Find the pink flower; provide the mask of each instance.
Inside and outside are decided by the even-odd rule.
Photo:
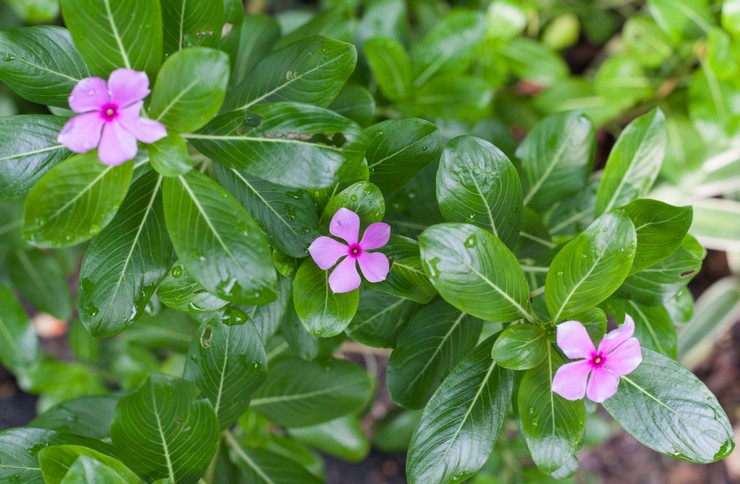
[[[625,315],[625,321],[623,325],[607,334],[596,349],[583,325],[577,321],[569,321],[559,324],[557,328],[557,344],[570,359],[583,358],[579,361],[564,364],[558,369],[552,382],[552,391],[569,400],[583,399],[585,393],[591,401],[602,403],[616,393],[620,377],[629,374],[638,367],[642,360],[642,354],[639,341],[633,337],[634,323],[630,315]]]
[[[389,261],[383,253],[372,253],[367,250],[377,249],[387,244],[390,236],[390,225],[380,222],[374,223],[367,227],[361,240],[359,239],[360,225],[360,217],[354,212],[345,208],[340,208],[334,215],[329,226],[329,230],[332,235],[342,238],[348,245],[343,244],[330,237],[322,236],[316,239],[308,249],[311,256],[318,266],[323,270],[327,270],[334,266],[339,259],[346,256],[344,260],[340,262],[331,274],[328,281],[333,293],[343,293],[353,291],[360,286],[361,280],[356,267],[357,261],[363,274],[368,281],[373,283],[385,280],[389,270]]]
[[[143,105],[143,99],[150,93],[148,76],[144,73],[128,69],[118,69],[111,73],[107,83],[103,79],[96,77],[85,78],[77,83],[68,99],[70,108],[75,112],[80,114],[70,119],[59,134],[58,141],[75,153],[85,153],[97,147],[99,159],[106,165],[119,165],[135,157],[138,151],[137,140],[147,143],[153,143],[165,137],[167,133],[163,125],[153,120],[140,116]]]

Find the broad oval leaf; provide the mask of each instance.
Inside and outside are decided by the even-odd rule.
[[[228,302],[210,293],[193,278],[185,267],[178,260],[172,267],[162,280],[157,290],[157,294],[159,301],[167,307],[181,311],[193,313],[200,313],[218,310],[226,306]]]
[[[243,170],[251,175],[285,186],[300,188],[322,188],[334,185],[343,173],[351,172],[363,159],[367,141],[362,129],[353,122],[330,111],[313,106],[293,103],[270,103],[252,107],[251,112],[246,118],[242,112],[230,113],[216,118],[198,133],[185,135],[197,149],[215,161],[228,167]]]
[[[294,305],[291,301],[287,308],[285,313],[279,324],[280,333],[290,349],[298,356],[303,359],[309,361],[316,359],[320,350],[319,338],[308,332],[301,321],[296,312]]]
[[[385,214],[385,201],[382,193],[378,187],[373,184],[366,181],[360,181],[349,186],[337,194],[330,198],[325,207],[320,220],[321,228],[328,229],[331,220],[335,213],[341,208],[346,208],[358,214],[359,215],[362,227],[366,227],[375,222],[380,222],[383,218]]]
[[[172,247],[165,227],[160,190],[163,178],[152,171],[141,177],[134,183],[119,212],[110,225],[95,238],[87,249],[80,269],[78,299],[81,320],[94,337],[108,337],[123,331],[143,312],[159,283],[168,271],[172,253]]]
[[[38,340],[26,313],[12,292],[4,286],[0,284],[0,340],[3,349],[0,353],[0,363],[11,369],[21,368],[32,365],[36,361],[39,350]]]
[[[180,132],[194,131],[202,127],[215,116],[224,100],[230,70],[228,56],[220,51],[208,48],[194,48],[178,52],[169,57],[159,73],[153,89],[150,111],[151,116],[173,130]]]
[[[618,289],[629,273],[635,254],[636,235],[634,226],[629,217],[621,210],[602,215],[577,237],[562,248],[554,258],[548,270],[545,287],[545,293],[547,308],[555,323],[562,321],[569,316],[589,310],[597,305]]]
[[[485,320],[497,322],[507,322],[522,318],[532,320],[528,283],[517,260],[501,240],[484,230],[472,225],[464,224],[438,224],[426,229],[419,237],[421,255],[425,270],[435,288],[447,302],[467,313]]]
[[[606,165],[597,193],[595,211],[597,216],[621,206],[646,194],[652,186],[660,171],[665,152],[667,139],[664,114],[658,108],[632,121],[620,135],[610,153]]]
[[[222,299],[236,303],[251,304],[266,303],[276,299],[275,287],[278,277],[272,263],[269,247],[261,231],[254,220],[247,214],[237,201],[215,182],[201,173],[193,171],[185,175],[166,179],[163,184],[164,198],[164,210],[167,227],[177,255],[193,277],[208,290]]]
[[[68,31],[61,27],[45,25],[0,31],[0,51],[3,57],[0,67],[0,79],[21,97],[35,103],[67,108],[68,103],[67,99],[76,83],[89,75],[88,69],[74,45]]]
[[[115,167],[103,165],[98,159],[96,151],[81,155],[77,155],[56,166],[45,174],[38,182],[28,196],[25,202],[23,236],[34,245],[41,247],[65,247],[81,243],[97,235],[114,217],[128,190],[133,172],[133,161]]]
[[[374,97],[367,89],[356,84],[346,84],[327,108],[359,124],[360,126],[365,127],[371,124],[375,117],[376,105]]]
[[[100,440],[109,437],[109,431],[115,407],[119,401],[118,397],[106,396],[89,396],[63,402],[50,408],[29,423],[28,427],[47,429],[84,436]]]
[[[258,332],[263,343],[267,343],[271,337],[275,334],[281,321],[287,312],[289,306],[292,306],[292,280],[285,277],[279,277],[276,289],[278,296],[276,300],[267,304],[257,305],[249,307],[241,306],[241,308],[247,315],[250,321],[253,322]]]
[[[116,408],[111,427],[111,438],[116,455],[128,466],[138,474],[149,481],[167,477],[173,482],[195,482],[202,476],[216,451],[218,442],[218,420],[210,401],[196,398],[201,394],[199,388],[186,380],[169,376],[153,374],[134,392],[121,399]]]
[[[148,0],[133,0],[125,2],[118,2],[111,0],[61,0],[63,18],[82,57],[95,75],[106,78],[113,70],[124,67],[140,71],[146,71],[150,79],[154,78],[162,57],[162,19],[160,2]]]
[[[514,370],[525,370],[538,366],[547,355],[549,340],[547,333],[542,326],[531,324],[518,324],[509,327],[501,333],[492,349],[491,356],[502,367]]]
[[[75,469],[80,461],[85,462],[85,467],[92,467],[89,477],[119,484],[137,484],[142,481],[134,473],[118,460],[105,454],[80,445],[56,445],[44,448],[39,452],[39,461],[45,484],[58,484],[76,482],[91,482],[73,479],[80,479]]]
[[[393,38],[375,37],[366,41],[364,45],[364,52],[371,70],[383,95],[391,101],[395,101],[406,98],[412,86],[412,68],[408,53],[401,42]]]
[[[62,320],[70,320],[72,313],[72,299],[68,277],[57,255],[53,253],[45,253],[40,250],[25,251],[17,248],[8,254],[7,265],[12,283],[25,299],[33,305],[35,309],[48,313]]]
[[[371,396],[373,387],[366,371],[357,365],[343,360],[327,359],[320,362],[290,358],[281,361],[270,368],[267,381],[255,393],[250,408],[258,412],[279,425],[286,427],[300,427],[313,425],[332,420],[357,410],[364,405]]]
[[[152,168],[162,175],[169,177],[183,175],[192,169],[193,162],[191,160],[187,145],[183,138],[176,133],[169,133],[167,137],[155,143],[148,145],[147,150],[149,155]]]
[[[388,363],[386,379],[389,394],[395,403],[406,408],[422,408],[443,380],[445,376],[477,343],[483,323],[476,318],[472,317],[442,301],[438,301],[423,308],[415,314],[398,336],[395,346]]]
[[[399,298],[385,293],[367,289],[362,289],[358,308],[356,314],[347,330],[349,337],[365,345],[373,347],[393,347],[398,335],[408,322],[419,306],[411,300]]]
[[[523,140],[516,152],[516,156],[521,162],[522,181],[525,205],[538,209],[545,209],[584,188],[593,167],[595,147],[595,130],[591,121],[583,114],[575,112],[553,115],[536,124]]]
[[[735,445],[732,427],[724,411],[715,397],[699,379],[673,359],[643,347],[643,360],[639,367],[629,375],[621,377],[617,393],[603,403],[604,408],[625,430],[642,443],[656,451],[679,459],[697,463],[708,463],[720,460],[731,453]]]
[[[437,294],[425,273],[422,265],[418,243],[414,239],[392,234],[388,244],[382,248],[382,252],[386,254],[391,264],[386,280],[368,285],[378,291],[408,299],[421,304],[428,304]]]
[[[225,441],[229,448],[232,462],[236,464],[241,473],[238,477],[251,484],[319,484],[324,482],[312,474],[297,462],[283,455],[264,449],[242,447],[228,431],[225,435]]]
[[[251,394],[264,381],[267,370],[267,361],[264,347],[256,328],[252,322],[248,321],[238,325],[222,324],[222,318],[228,318],[228,311],[234,308],[228,308],[223,312],[219,312],[204,322],[193,337],[184,369],[184,378],[194,383],[200,388],[202,395],[209,399],[218,417],[219,425],[222,430],[234,423],[248,408]]]
[[[220,49],[228,53],[231,59],[232,71],[230,78],[229,98],[231,97],[231,93],[255,66],[259,62],[270,53],[280,36],[280,26],[273,16],[262,14],[255,15],[251,14],[244,15],[242,3],[238,0],[234,0],[240,10],[238,14],[239,20],[234,23],[234,27],[230,33],[221,40]]]
[[[31,189],[42,176],[58,163],[72,155],[65,147],[57,142],[57,138],[66,120],[60,117],[44,115],[21,115],[0,118],[0,198],[13,198]]]
[[[370,443],[358,417],[353,415],[348,415],[314,426],[288,429],[290,436],[300,442],[308,445],[325,454],[331,455],[350,462],[360,462],[366,458],[370,450]]]
[[[449,222],[470,223],[490,231],[508,246],[512,247],[518,236],[522,218],[522,190],[516,170],[504,153],[488,142],[471,136],[460,136],[449,141],[443,153],[437,174],[436,193],[440,210],[444,219]]]
[[[202,46],[215,47],[221,35],[225,19],[225,2],[221,0],[200,0],[196,1],[184,0],[161,0],[163,27],[163,49],[165,56],[189,46]]]
[[[426,406],[410,443],[406,469],[410,483],[442,483],[459,482],[478,471],[488,459],[504,423],[512,393],[514,377],[512,372],[502,368],[490,358],[491,348],[496,337],[491,337],[482,343],[454,368],[442,383]]]

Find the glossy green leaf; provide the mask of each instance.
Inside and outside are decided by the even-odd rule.
[[[366,137],[358,125],[330,111],[308,105],[292,103],[271,103],[252,107],[251,111],[255,116],[244,117],[243,113],[239,112],[219,116],[199,133],[186,136],[198,150],[219,163],[274,183],[296,188],[319,188],[333,186],[342,174],[355,168],[362,160],[366,146]]]
[[[550,342],[546,330],[541,326],[530,324],[517,324],[505,329],[498,338],[492,349],[491,356],[501,367],[516,370],[526,370],[538,366],[547,355],[548,347]]]
[[[230,70],[228,56],[220,51],[208,48],[194,48],[178,52],[169,57],[162,67],[153,89],[150,111],[152,117],[169,128],[179,132],[195,131],[208,123],[218,111],[224,99]]]
[[[232,32],[221,41],[221,49],[229,53],[231,59],[232,71],[230,78],[230,89],[234,89],[261,60],[269,54],[280,35],[280,26],[273,17],[266,15],[244,15],[240,13],[239,20]],[[240,5],[240,1],[236,0]]]
[[[355,314],[359,303],[359,290],[343,293],[334,293],[329,286],[328,279],[330,272],[322,270],[311,260],[305,260],[299,268],[293,283],[293,301],[298,315],[306,330],[317,337],[326,338],[340,334],[348,326]]]
[[[262,180],[239,171],[218,165],[214,167],[219,183],[236,198],[261,226],[270,243],[288,255],[299,258],[306,257],[308,246],[319,236],[318,227],[319,221],[315,204],[304,190],[291,189]]]
[[[22,115],[9,117],[0,117],[0,198],[13,198],[31,189],[42,176],[59,162],[71,156],[71,152],[57,142],[57,138],[66,120],[60,117],[44,115]]]
[[[322,215],[320,222],[323,228],[327,228],[336,212],[341,208],[346,208],[358,214],[363,227],[382,220],[385,213],[385,201],[382,193],[377,186],[365,181],[361,181],[351,185],[332,197],[327,203]]]
[[[322,452],[350,462],[358,462],[363,460],[368,454],[370,450],[370,443],[357,417],[348,415],[318,425],[287,430],[291,437]]]
[[[94,484],[98,481],[122,483],[131,482],[140,482],[140,479],[132,472],[128,479],[124,478],[116,469],[86,455],[82,455],[72,463],[64,477],[59,484]],[[47,482],[55,482],[48,479]]]
[[[205,289],[193,278],[185,267],[178,261],[172,266],[171,270],[167,273],[157,289],[157,295],[160,302],[166,306],[176,310],[194,313],[199,313],[217,310],[227,305],[227,301],[223,300],[212,294]]]
[[[709,9],[707,0],[648,0],[647,4],[651,15],[662,29],[674,41],[685,39],[694,39],[708,33],[713,20]]]
[[[225,4],[224,0],[200,0],[195,2],[187,0],[161,0],[161,4],[163,24],[163,49],[165,56],[178,51],[184,47],[201,46],[215,47],[217,42],[220,38],[224,22],[224,10]]]
[[[681,207],[676,207],[654,200],[645,199],[634,201],[624,206],[624,210],[631,219],[636,228],[637,247],[631,273],[639,272],[667,258],[679,248],[692,223],[693,212],[691,206]]]
[[[361,290],[360,301],[356,314],[347,330],[349,336],[360,343],[373,347],[393,347],[399,332],[403,329],[419,306],[410,300],[398,298],[394,296],[372,290]]]
[[[8,257],[7,264],[12,284],[21,294],[27,300],[38,310],[48,313],[62,320],[68,320],[72,313],[72,299],[67,274],[54,254],[47,254],[39,250],[24,251],[16,248]]]
[[[735,38],[740,38],[740,1],[736,0],[725,0],[722,4],[722,9],[721,22],[724,29],[733,34]]]
[[[442,156],[437,174],[436,194],[440,210],[444,219],[448,222],[469,223],[490,231],[511,248],[518,237],[522,214],[522,190],[516,170],[507,157],[497,148],[488,142],[471,136],[461,136],[448,141]]]
[[[392,38],[376,37],[366,41],[364,45],[364,52],[371,70],[383,95],[390,100],[394,101],[406,98],[412,87],[412,68],[408,53],[404,47],[398,40]]]
[[[279,362],[270,368],[267,381],[257,391],[253,397],[250,408],[265,416],[276,424],[290,428],[308,426],[326,422],[350,413],[362,407],[371,396],[372,386],[367,372],[357,365],[343,360],[327,359],[320,362],[309,362],[291,358]]]
[[[643,362],[633,373],[621,377],[617,393],[602,405],[625,430],[642,443],[656,451],[688,462],[703,463],[714,462],[730,454],[735,446],[731,424],[716,398],[698,378],[678,363],[670,358],[643,348]]]
[[[538,123],[525,137],[516,152],[516,157],[521,161],[522,187],[524,194],[524,204],[535,209],[547,209],[555,202],[563,200],[584,188],[592,170],[595,147],[595,130],[591,121],[585,116],[577,112],[569,112],[551,116]]]
[[[547,308],[555,323],[565,320],[570,316],[593,308],[617,290],[628,275],[635,255],[636,234],[634,226],[629,217],[622,211],[615,211],[601,216],[580,235],[563,247],[554,258],[548,270],[545,288]]]
[[[106,78],[116,68],[128,68],[146,72],[152,80],[160,64],[162,56],[162,18],[160,2],[148,0],[135,0],[124,2],[117,2],[110,0],[61,0],[61,4],[64,21],[71,33],[74,43],[93,74]]]
[[[648,306],[639,304],[632,300],[611,298],[608,302],[610,315],[618,321],[623,321],[625,312],[633,318],[635,325],[635,337],[639,340],[642,347],[650,349],[675,359],[677,354],[677,332],[671,317],[664,306]]]
[[[216,451],[218,440],[218,420],[211,403],[203,399],[196,399],[200,392],[197,386],[182,379],[157,374],[153,374],[134,392],[121,399],[116,408],[111,427],[111,436],[116,455],[136,473],[150,481],[167,477],[173,482],[196,482],[205,471]]]
[[[376,105],[374,97],[367,89],[356,84],[346,84],[327,108],[359,124],[360,126],[365,127],[372,123],[375,117]]]
[[[414,239],[392,234],[388,244],[382,248],[382,252],[387,255],[391,263],[390,270],[385,281],[368,285],[375,290],[414,301],[421,304],[428,304],[437,293],[423,269],[418,243]]]
[[[129,328],[125,333],[125,337],[131,342],[142,348],[161,349],[169,349],[181,353],[186,353],[198,326],[186,313],[163,308],[156,315],[145,314],[138,320],[136,325]]]
[[[74,44],[68,31],[61,27],[47,25],[0,31],[0,51],[3,57],[0,66],[0,79],[18,95],[32,102],[66,108],[68,98],[76,82],[89,76],[89,72]]]
[[[29,427],[53,430],[98,439],[104,439],[110,436],[110,425],[115,407],[119,399],[111,396],[91,396],[70,400],[56,405],[50,408],[29,423]]]
[[[134,183],[117,216],[88,247],[80,269],[78,299],[80,318],[92,335],[96,337],[108,337],[123,331],[143,312],[159,283],[168,271],[172,253],[172,247],[165,227],[160,190],[163,178],[152,171],[141,177]]]
[[[346,42],[351,40],[354,27],[353,17],[354,15],[353,10],[338,3],[335,7],[326,9],[322,12],[303,22],[290,28],[288,33],[276,42],[275,49],[281,49],[288,45],[301,42],[305,42],[318,35]]]
[[[12,369],[25,367],[34,363],[39,352],[38,340],[24,310],[11,291],[4,286],[0,285],[0,341],[3,349],[0,353],[0,364]]]
[[[493,98],[493,92],[488,83],[479,78],[462,76],[444,76],[430,81],[423,86],[413,91],[413,95],[399,106],[401,110],[406,116],[425,117],[430,117],[477,120],[485,116],[488,111]]]
[[[597,194],[595,210],[597,216],[645,195],[650,189],[660,171],[666,147],[666,138],[665,117],[659,109],[654,110],[632,121],[620,135],[609,156]]]
[[[280,334],[284,339],[288,346],[296,355],[305,360],[310,361],[316,359],[320,350],[319,338],[307,331],[297,314],[291,299],[281,321],[279,322]]]
[[[264,344],[276,333],[278,326],[285,315],[292,301],[292,280],[285,277],[279,277],[276,289],[278,296],[276,300],[267,304],[257,305],[248,307],[242,306],[241,309],[246,313],[248,318],[255,326]]]
[[[155,143],[148,146],[148,150],[151,166],[159,173],[165,176],[177,176],[182,175],[191,170],[193,164],[189,154],[187,145],[181,136],[175,133],[170,133],[167,137]]]
[[[33,244],[40,247],[64,247],[78,244],[87,240],[98,234],[114,217],[128,190],[133,171],[133,161],[116,167],[106,166],[100,162],[95,151],[82,155],[77,155],[49,170],[37,183],[27,198],[24,211],[23,236]]]
[[[539,366],[527,371],[522,378],[518,388],[516,405],[519,419],[521,423],[521,430],[535,464],[544,472],[553,473],[565,465],[571,460],[583,437],[585,420],[584,404],[582,400],[568,401],[552,391],[552,380],[556,371],[564,363],[548,344],[548,353],[546,358]]]
[[[211,179],[197,172],[191,172],[186,175],[175,178],[166,178],[163,184],[165,221],[176,252],[180,260],[194,278],[212,293],[225,300],[245,304],[259,304],[269,302],[276,298],[275,287],[277,276],[271,261],[269,247],[257,224],[244,210],[233,197]]]
[[[248,76],[234,88],[234,97],[229,99],[227,106],[230,110],[241,109],[249,109],[260,102],[293,101],[325,107],[330,104],[354,70],[357,58],[356,49],[350,44],[319,36],[315,36],[286,46],[267,56],[253,68],[254,75]]]
[[[389,361],[386,375],[388,392],[395,403],[406,408],[422,408],[448,373],[477,343],[482,326],[481,321],[464,313],[441,300],[423,308],[414,315],[399,335]]]
[[[513,373],[502,368],[490,358],[491,347],[495,338],[491,337],[482,343],[454,368],[442,383],[426,406],[410,443],[406,469],[410,483],[425,483],[429,482],[448,483],[461,481],[477,472],[488,459],[504,423],[513,388]]]
[[[237,420],[248,408],[251,394],[264,381],[267,370],[266,354],[258,332],[253,323],[247,321],[239,325],[227,325],[221,321],[229,317],[229,311],[236,309],[230,307],[205,321],[193,338],[184,369],[184,378],[196,384],[201,391],[202,395],[209,399],[218,417],[220,429],[225,429]]]
[[[428,228],[421,235],[419,240],[424,268],[433,285],[446,301],[467,313],[485,320],[500,322],[506,322],[521,318],[532,319],[529,298],[529,288],[523,272],[515,257],[498,238],[484,230],[472,225],[462,224],[439,224]]]
[[[42,473],[45,483],[52,484],[79,482],[93,482],[104,479],[108,482],[114,482],[118,484],[137,484],[142,481],[129,469],[118,460],[107,455],[80,445],[55,445],[41,450],[38,455]],[[80,461],[85,462],[84,467],[92,467],[92,472],[88,474],[91,480],[81,480],[77,470]]]

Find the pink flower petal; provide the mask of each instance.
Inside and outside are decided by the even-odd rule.
[[[344,293],[352,291],[358,288],[361,284],[361,280],[356,267],[355,259],[348,257],[341,262],[340,262],[331,274],[328,280],[330,287],[334,293]]]
[[[619,375],[627,375],[636,369],[642,361],[642,354],[639,341],[633,337],[620,345],[606,357],[605,366]]]
[[[119,108],[123,108],[143,99],[150,93],[149,86],[149,81],[146,73],[129,69],[121,68],[112,72],[108,81],[108,86],[111,96],[111,101],[119,106]]]
[[[557,344],[566,355],[571,359],[580,358],[589,358],[595,350],[595,348],[584,326],[579,321],[567,321],[557,325]]]
[[[310,246],[308,250],[315,263],[323,270],[327,270],[334,266],[339,258],[348,255],[348,246],[341,243],[330,237],[322,236],[316,239]]]
[[[105,80],[97,77],[89,77],[78,82],[73,89],[71,94],[68,99],[69,106],[74,112],[81,113],[98,110],[104,105],[109,103],[110,99]]]
[[[340,208],[334,215],[330,223],[329,230],[331,234],[343,239],[349,244],[355,244],[359,241],[360,221],[359,216],[354,212],[345,208]]]
[[[128,131],[136,137],[140,141],[146,143],[153,143],[167,136],[166,128],[159,122],[146,118],[141,117],[141,110],[143,106],[143,101],[139,101],[126,108],[121,110],[117,119],[124,127]]]
[[[101,133],[105,122],[101,117],[99,112],[94,111],[75,116],[66,122],[58,137],[58,142],[62,144],[75,153],[84,153],[97,147],[101,137]]]
[[[619,375],[604,367],[592,369],[592,373],[587,386],[587,391],[586,391],[588,398],[594,402],[601,403],[614,395],[617,391],[619,380]]]
[[[377,222],[370,225],[365,231],[360,244],[363,250],[370,250],[382,247],[388,243],[390,235],[390,225],[382,222]]]
[[[389,271],[389,261],[385,254],[377,252],[375,253],[371,253],[365,252],[357,259],[363,275],[369,282],[374,283],[385,280]]]
[[[115,121],[106,123],[103,129],[101,140],[98,149],[98,157],[105,165],[116,166],[132,159],[136,156],[138,149],[136,139],[133,134],[129,133],[120,123]]]
[[[634,333],[634,322],[629,315],[625,315],[625,319],[624,324],[606,334],[606,335],[599,344],[598,350],[606,355],[610,353],[620,345],[632,337]]]
[[[586,392],[587,380],[592,368],[587,360],[583,360],[565,364],[559,367],[553,379],[552,386],[552,391],[568,400],[575,400],[582,399]]]

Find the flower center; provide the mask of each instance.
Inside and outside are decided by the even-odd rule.
[[[107,121],[111,121],[118,117],[118,110],[116,105],[108,104],[101,107],[101,117]]]
[[[592,366],[597,368],[603,366],[606,360],[606,356],[601,353],[596,353],[591,355],[591,364]]]
[[[353,244],[349,246],[348,251],[348,255],[353,258],[355,258],[359,257],[362,253],[363,252],[361,246],[358,244]]]

